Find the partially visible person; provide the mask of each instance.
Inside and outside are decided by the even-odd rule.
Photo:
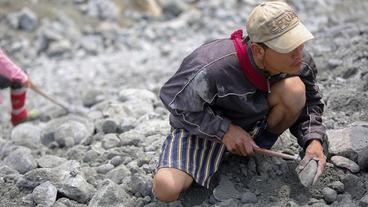
[[[27,88],[29,85],[29,79],[25,72],[20,69],[15,63],[11,61],[9,57],[0,49],[0,89],[4,89],[9,87],[11,88],[10,95],[12,108],[11,117],[11,122],[14,126],[18,124],[28,120],[33,119],[37,116],[36,112],[34,111],[29,112],[25,107],[26,99]],[[3,103],[3,100],[0,93],[0,104]]]

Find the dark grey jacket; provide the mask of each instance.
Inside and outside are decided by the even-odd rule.
[[[165,106],[170,112],[170,123],[173,128],[183,128],[195,135],[214,140],[221,141],[228,128],[230,123],[240,126],[247,131],[252,129],[257,121],[262,120],[266,118],[270,109],[267,102],[267,93],[258,90],[247,80],[240,67],[232,40],[228,39],[220,39],[202,45],[185,58],[177,72],[165,83],[160,92],[160,97]],[[306,94],[307,100],[304,109],[296,123],[290,129],[291,133],[297,137],[300,144],[303,148],[309,139],[317,139],[321,140],[325,134],[325,128],[322,124],[322,115],[324,106],[321,100],[321,94],[316,83],[316,77],[317,71],[314,63],[310,55],[304,52],[304,65],[299,75],[306,87]],[[285,73],[277,76],[278,79],[286,77]]]

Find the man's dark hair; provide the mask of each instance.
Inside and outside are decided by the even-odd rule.
[[[267,45],[261,42],[257,43],[256,44],[260,45],[263,49],[265,49],[269,48]]]

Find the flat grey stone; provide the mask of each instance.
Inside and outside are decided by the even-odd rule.
[[[55,140],[55,133],[58,132],[58,138],[69,137],[73,137],[76,144],[80,143],[84,139],[89,136],[93,134],[95,129],[93,123],[89,120],[83,117],[75,115],[69,115],[63,117],[57,118],[50,121],[44,126],[41,132],[41,143],[48,146]]]
[[[298,174],[298,177],[300,181],[303,186],[308,187],[313,184],[313,180],[317,171],[317,161],[311,159],[304,169]],[[300,166],[297,166],[296,170],[298,173],[298,167]]]
[[[51,207],[55,203],[57,194],[57,190],[55,186],[53,185],[48,181],[45,182],[38,186],[34,189],[32,194],[34,202],[38,205],[46,207]]]
[[[4,164],[16,170],[20,173],[23,174],[36,168],[37,167],[37,163],[33,156],[32,156],[30,148],[20,147],[14,151],[10,152],[10,153],[4,160]]]
[[[110,118],[118,120],[122,117],[132,117],[134,114],[134,112],[129,109],[127,105],[119,101],[115,100],[107,100],[93,106],[90,110],[101,111],[103,117],[108,118]]]
[[[119,137],[121,141],[122,146],[127,146],[131,145],[138,146],[141,141],[142,143],[142,139],[144,136],[144,134],[137,130],[131,130],[120,134]]]
[[[355,122],[349,127],[343,129],[331,130],[327,131],[329,146],[329,153],[342,156],[350,159],[355,162],[359,165],[362,170],[368,167],[368,140],[367,136],[368,132],[368,122]]]
[[[213,190],[213,194],[215,198],[219,201],[224,201],[233,198],[238,198],[240,194],[235,188],[234,184],[232,183],[228,177],[224,176],[222,176],[219,185]]]
[[[125,207],[124,203],[129,199],[129,196],[122,187],[110,180],[105,180],[99,190],[94,195],[89,203],[88,207],[108,207],[112,206],[117,207]]]
[[[340,156],[334,156],[330,158],[332,159],[331,160],[334,165],[338,167],[345,168],[349,170],[353,173],[356,173],[360,171],[360,168],[358,164],[357,164],[353,161],[347,158]]]
[[[105,174],[113,169],[114,169],[114,165],[113,165],[109,163],[101,165],[97,167],[96,168],[96,172],[103,174]]]
[[[337,192],[334,190],[328,187],[324,187],[326,188],[323,188],[322,192],[321,192],[325,201],[328,203],[333,203],[337,198]]]
[[[107,134],[103,136],[102,144],[103,148],[107,149],[116,148],[114,147],[119,147],[121,145],[120,140],[116,134]]]
[[[63,147],[65,146],[70,147],[74,145],[74,143],[78,144],[82,141],[81,140],[88,136],[88,130],[83,123],[76,121],[72,120],[69,120],[58,127],[56,128],[54,136],[55,140],[59,145],[59,146]],[[69,139],[71,138],[73,142],[71,143]]]
[[[63,158],[53,155],[45,155],[36,160],[38,164],[38,165],[43,168],[51,168],[56,167],[68,161],[66,160],[68,159]]]

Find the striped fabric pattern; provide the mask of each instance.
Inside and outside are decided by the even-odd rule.
[[[157,169],[164,168],[175,168],[187,173],[194,179],[194,181],[203,186],[208,188],[213,174],[218,170],[226,148],[223,144],[206,139],[205,139],[192,135],[184,129],[172,129],[171,134],[170,133],[163,144]]]

